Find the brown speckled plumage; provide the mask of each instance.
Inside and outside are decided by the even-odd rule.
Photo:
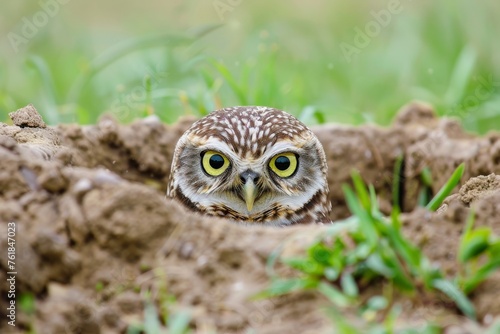
[[[295,118],[283,111],[266,107],[233,107],[215,111],[194,123],[179,140],[175,150],[168,192],[168,196],[175,198],[192,210],[215,216],[221,216],[236,222],[252,224],[277,225],[320,223],[330,222],[329,215],[331,206],[328,200],[327,169],[324,151],[316,136],[303,124]],[[222,174],[216,176],[209,175],[202,169],[201,158],[206,151],[218,153],[228,158],[229,166]],[[290,177],[281,177],[270,169],[270,160],[285,153],[293,154],[297,159],[296,171]],[[250,182],[255,190],[251,207],[245,206],[244,190],[245,185],[244,173],[250,173],[256,177]]]

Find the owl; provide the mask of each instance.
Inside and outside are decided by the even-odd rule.
[[[329,215],[331,205],[328,199],[327,166],[325,154],[321,144],[311,130],[294,117],[283,111],[267,107],[243,106],[226,108],[212,112],[192,125],[180,138],[175,149],[171,170],[167,195],[177,200],[191,210],[207,215],[224,217],[234,222],[252,225],[272,225],[277,226],[314,223],[330,223]]]

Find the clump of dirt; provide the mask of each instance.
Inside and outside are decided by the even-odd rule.
[[[500,176],[493,174],[486,176],[479,176],[471,179],[460,189],[459,193],[459,197],[461,201],[465,204],[470,204],[480,199],[491,195],[500,190]]]
[[[495,235],[500,235],[500,175],[491,174],[486,176],[480,176],[471,178],[460,188],[459,192],[448,197],[442,207],[434,215],[423,209],[416,210],[405,217],[405,230],[407,237],[419,245],[429,259],[437,264],[449,275],[456,275],[458,271],[457,262],[458,241],[463,232],[465,223],[473,211],[475,215],[474,227],[490,227]],[[480,317],[498,317],[500,313],[500,300],[497,295],[500,288],[500,271],[497,271],[475,290],[472,297],[477,311]]]
[[[128,125],[121,125],[111,118],[104,116],[96,126],[63,125],[45,128],[43,122],[14,121],[13,126],[0,123],[0,222],[5,232],[10,221],[16,225],[16,294],[30,293],[36,297],[36,311],[31,313],[17,302],[16,328],[0,322],[1,332],[20,333],[34,327],[38,333],[125,333],[129,325],[141,321],[147,300],[142,292],[151,290],[151,299],[157,301],[169,294],[178,300],[172,308],[186,309],[191,315],[191,326],[199,332],[242,333],[252,330],[261,333],[291,332],[312,333],[331,332],[331,322],[320,309],[329,302],[313,292],[253,301],[252,296],[268,286],[267,258],[280,246],[285,254],[299,254],[327,227],[314,225],[283,228],[247,227],[229,223],[222,219],[201,216],[188,212],[179,204],[164,197],[174,148],[177,140],[195,119],[187,118],[172,126],[164,125],[154,115]],[[392,127],[363,126],[358,128],[328,124],[313,129],[324,146],[329,166],[330,199],[333,205],[332,220],[349,216],[341,189],[341,183],[349,183],[352,168],[357,169],[366,181],[375,186],[383,212],[390,213],[394,163],[399,156],[404,156],[403,182],[404,230],[408,237],[420,246],[428,257],[451,275],[456,273],[456,252],[464,224],[471,210],[476,212],[477,226],[489,226],[500,236],[500,134],[479,137],[465,133],[456,121],[437,118],[429,106],[416,103],[403,108]],[[445,182],[455,167],[466,162],[466,174],[460,191],[451,196],[437,214],[416,208],[416,196],[422,187],[420,173],[428,166],[434,179],[432,191],[436,192]],[[459,316],[456,310],[443,300],[421,301],[418,297],[404,304],[402,320],[411,323],[432,320],[451,326],[474,326]],[[497,272],[474,292],[472,298],[481,320],[488,321],[500,314],[500,304],[497,297],[500,277]],[[0,257],[0,308],[6,311],[7,303],[7,256]],[[0,249],[8,249],[6,232],[0,236]]]
[[[41,116],[32,104],[29,105],[9,114],[9,116],[15,125],[24,128],[22,127],[42,128],[46,128],[46,125]]]

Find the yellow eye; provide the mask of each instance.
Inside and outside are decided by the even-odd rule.
[[[202,167],[206,173],[212,176],[218,176],[222,174],[229,167],[230,163],[228,159],[222,154],[218,152],[214,151],[207,151],[202,154]]]
[[[298,165],[298,160],[296,154],[289,152],[285,152],[287,153],[282,153],[275,156],[270,160],[269,166],[274,173],[280,177],[285,178],[289,177],[293,175],[297,169]]]

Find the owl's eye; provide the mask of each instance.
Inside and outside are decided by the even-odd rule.
[[[214,151],[207,151],[202,154],[202,166],[205,172],[211,176],[218,176],[222,174],[228,168],[230,164],[228,159],[222,154],[218,152]]]
[[[285,152],[287,153],[282,153],[275,156],[270,160],[269,166],[274,173],[280,177],[285,178],[292,176],[296,171],[298,166],[298,162],[297,155],[291,152]]]

